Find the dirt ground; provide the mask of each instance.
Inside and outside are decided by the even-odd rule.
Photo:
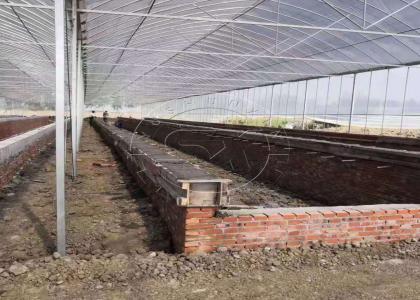
[[[252,251],[228,252],[194,256],[174,255],[161,252],[152,252],[141,254],[94,255],[86,259],[73,255],[63,258],[53,259],[49,257],[24,262],[27,271],[21,275],[15,276],[4,271],[0,274],[10,274],[5,278],[0,277],[0,298],[9,299],[155,299],[159,300],[176,299],[413,299],[419,299],[420,289],[420,248],[418,242],[393,245],[375,245],[364,248],[339,249],[327,248],[296,250],[278,250],[268,249]]]
[[[131,180],[128,174],[93,130],[85,125],[80,155],[78,180],[73,182],[68,178],[68,198],[69,255],[65,257],[51,256],[55,241],[54,184],[54,159],[52,151],[46,152],[19,175],[11,186],[2,192],[0,204],[0,299],[155,299],[159,300],[176,299],[420,299],[420,244],[418,239],[391,245],[375,245],[363,244],[360,248],[349,245],[331,248],[320,245],[300,250],[277,250],[268,248],[252,251],[229,252],[222,249],[217,253],[191,256],[170,253],[170,239],[165,227],[137,186]]]
[[[377,135],[392,136],[412,138],[420,138],[420,130],[416,129],[401,129],[403,130],[386,128],[382,130],[379,128],[367,128],[355,126],[352,126],[350,133],[355,134]],[[316,130],[335,132],[344,133],[348,133],[348,127],[344,126],[340,126],[336,127],[333,127],[321,129]]]
[[[68,175],[66,188],[68,220],[68,253],[81,254],[88,254],[97,249],[115,251],[124,253],[154,250],[170,250],[166,228],[148,202],[146,197],[120,164],[116,162],[110,148],[105,145],[94,130],[86,126],[82,141],[78,163],[79,174],[75,182]],[[0,239],[8,242],[0,243],[0,265],[17,260],[24,260],[52,254],[55,243],[55,209],[54,205],[55,193],[55,157],[50,149],[34,161],[14,179],[14,183],[0,194]],[[67,174],[71,174],[71,156],[68,150],[67,157]]]

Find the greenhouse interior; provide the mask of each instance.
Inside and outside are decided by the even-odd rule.
[[[0,0],[0,238],[0,299],[228,299],[419,299],[420,259],[420,0]]]

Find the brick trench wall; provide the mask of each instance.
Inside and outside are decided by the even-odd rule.
[[[20,170],[25,167],[28,162],[36,157],[43,151],[53,146],[53,142],[55,139],[55,132],[53,132],[35,142],[28,147],[22,152],[18,155],[14,157],[5,164],[0,164],[0,189],[7,185]]]
[[[369,135],[350,133],[344,133],[323,131],[311,130],[290,129],[282,128],[282,129],[271,127],[260,127],[245,125],[198,122],[192,121],[164,119],[153,119],[158,120],[173,122],[179,124],[185,124],[202,126],[215,127],[224,129],[247,130],[256,132],[271,133],[280,131],[280,134],[288,136],[303,137],[309,138],[343,142],[360,144],[363,145],[372,145],[380,147],[400,148],[406,150],[419,151],[420,147],[420,139],[392,136]]]
[[[94,121],[94,127],[100,134],[106,143],[114,149],[123,161],[130,173],[139,185],[143,191],[147,194],[153,205],[158,211],[160,215],[164,220],[171,234],[173,247],[176,252],[184,252],[185,248],[185,224],[187,209],[184,207],[177,206],[176,199],[171,198],[169,194],[163,189],[153,183],[143,172],[139,172],[139,168],[137,164],[134,160],[135,156],[128,155],[129,144],[125,141],[120,139],[116,136],[111,134],[111,131],[99,121]]]
[[[250,213],[246,215],[218,217],[215,209],[207,208],[188,208],[186,223],[186,233],[185,252],[190,253],[215,251],[219,247],[225,247],[232,250],[249,249],[259,248],[268,246],[274,248],[291,248],[308,247],[314,244],[335,245],[350,243],[354,245],[363,243],[390,242],[420,238],[420,206],[407,208],[402,205],[399,209],[391,208],[387,209],[379,205],[367,209],[359,210],[355,207],[333,209],[326,211],[311,211],[305,212],[297,208],[299,212],[293,213],[293,209],[285,209],[289,212],[279,213],[274,213],[275,209],[267,209],[265,213]]]
[[[160,142],[166,142],[167,145],[196,156],[233,171],[251,179],[275,184],[306,198],[315,200],[326,205],[353,205],[391,203],[420,203],[420,169],[383,163],[371,160],[355,159],[333,156],[327,153],[314,152],[302,149],[289,149],[285,146],[270,145],[217,135],[213,135],[197,131],[181,130],[175,126],[166,126],[156,123],[142,122],[138,129]],[[132,131],[140,123],[136,119],[124,119],[123,127]],[[222,152],[210,159],[215,154],[224,148]]]
[[[29,117],[27,118],[19,118],[15,120],[2,121],[0,118],[0,140],[3,140],[13,136],[50,124],[53,121],[48,117]]]
[[[384,205],[314,208],[296,208],[252,210],[248,210],[239,215],[235,212],[213,208],[190,208],[178,207],[175,200],[154,184],[138,170],[137,164],[130,159],[126,152],[127,144],[123,141],[119,141],[102,127],[95,124],[96,127],[107,142],[117,150],[132,174],[151,199],[168,225],[173,238],[174,249],[178,252],[193,253],[214,251],[219,247],[224,247],[233,250],[258,248],[268,246],[278,248],[293,248],[309,246],[313,244],[320,243],[327,245],[335,245],[348,243],[381,242],[392,242],[420,237],[420,205]]]

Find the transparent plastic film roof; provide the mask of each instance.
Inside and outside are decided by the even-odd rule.
[[[14,101],[16,106],[23,103],[30,104],[43,102],[46,103],[54,104],[55,74],[54,23],[54,11],[47,9],[28,8],[17,6],[7,6],[12,2],[1,0],[0,5],[0,97],[3,100]],[[52,1],[16,1],[17,4],[26,4],[30,2],[45,5],[53,5]]]
[[[386,67],[419,61],[420,37],[416,30],[420,27],[419,8],[417,1],[325,1],[312,0],[296,1],[156,1],[85,1],[86,9],[83,14],[86,19],[87,102],[102,97],[120,97],[130,102],[144,103],[268,84],[374,68]]]
[[[420,61],[420,1],[378,0],[319,0],[251,1],[219,0],[205,1],[179,0],[175,1],[153,0],[131,1],[113,0],[87,1],[78,1],[79,27],[82,43],[86,104],[114,103],[123,101],[134,105],[285,82],[376,69],[415,64]],[[41,97],[52,100],[54,96],[54,1],[39,0],[23,1],[12,1],[0,0],[0,48],[0,65],[1,71],[0,96],[27,101],[39,101]],[[72,7],[69,1],[68,10]]]

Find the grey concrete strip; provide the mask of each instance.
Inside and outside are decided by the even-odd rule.
[[[19,154],[36,141],[45,136],[55,131],[55,124],[51,124],[44,126],[24,133],[10,138],[2,141],[0,141],[0,164],[7,163],[11,159]]]
[[[347,206],[336,206],[308,207],[286,208],[267,208],[245,209],[224,209],[219,211],[220,214],[232,216],[251,215],[259,214],[272,215],[276,214],[297,213],[323,212],[328,211],[336,212],[339,211],[377,211],[386,210],[409,209],[420,209],[420,204],[380,204],[376,205],[369,205]]]

